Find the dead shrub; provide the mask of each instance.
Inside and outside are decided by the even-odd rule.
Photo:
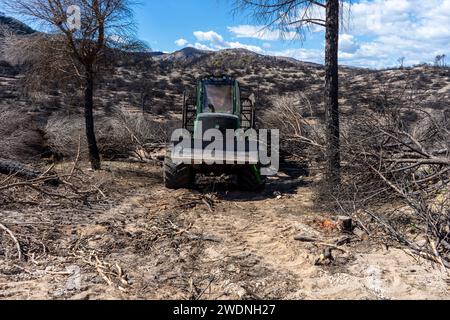
[[[290,94],[286,95],[273,97],[272,102],[273,106],[265,111],[262,116],[261,122],[265,128],[278,129],[282,138],[280,142],[280,149],[281,153],[287,156],[300,159],[313,159],[320,160],[323,156],[323,151],[325,144],[323,126],[320,122],[314,115],[313,109],[307,97],[302,94]]]
[[[344,118],[342,129],[343,187],[330,196],[338,202],[338,211],[355,217],[365,216],[375,221],[375,225],[383,229],[396,240],[418,254],[450,268],[450,218],[448,193],[450,178],[450,133],[447,128],[445,114],[441,112],[429,113],[425,104],[408,99],[398,99],[397,103],[379,112],[371,111]],[[410,233],[410,225],[415,225],[421,237]],[[407,117],[412,111],[418,116],[413,119]],[[425,242],[416,241],[424,238]],[[399,220],[407,222],[402,224]]]
[[[0,135],[2,138],[2,142],[0,145],[0,153],[3,158],[27,162],[32,160],[36,160],[44,151],[44,143],[42,133],[31,116],[20,110],[5,110],[0,113]]]
[[[97,123],[97,134],[100,147],[102,154],[108,158],[127,157],[131,155],[140,158],[143,156],[140,150],[148,150],[157,145],[165,144],[168,140],[168,129],[165,121],[160,122],[153,120],[147,115],[122,112],[121,110],[115,109],[112,117],[104,118],[100,119]]]
[[[111,113],[106,116],[95,116],[95,129],[100,152],[104,158],[109,159],[127,158],[130,156],[136,156],[138,150],[152,148],[152,146],[168,142],[168,130],[166,122],[159,122],[151,119],[149,116],[135,113],[127,113],[117,109],[113,109]],[[84,119],[83,115],[59,113],[52,116],[48,121],[45,131],[48,144],[53,152],[65,158],[72,158],[77,155],[78,145],[81,144],[81,158],[87,158],[87,145],[84,133]]]
[[[417,101],[409,88],[402,92],[393,92],[384,86],[379,97],[382,108],[361,110],[357,113],[341,115],[342,186],[331,190],[325,186],[327,181],[318,184],[318,203],[330,209],[335,201],[337,213],[349,215],[368,233],[381,229],[394,240],[421,256],[439,263],[443,266],[450,268],[450,134],[447,113],[436,111],[430,113],[425,101]],[[281,129],[281,147],[283,152],[309,161],[322,160],[322,151],[325,141],[321,122],[314,117],[308,100],[303,95],[288,95],[274,99],[273,106],[264,113],[263,122],[266,127]]]
[[[45,136],[48,146],[52,151],[55,154],[62,158],[74,158],[77,154],[79,142],[81,147],[80,149],[82,158],[86,158],[87,154],[87,145],[84,133],[84,117],[79,114],[55,113],[48,120],[45,129]]]

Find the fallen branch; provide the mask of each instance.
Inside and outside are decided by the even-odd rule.
[[[14,161],[2,159],[0,159],[0,174],[9,175],[14,175],[18,177],[28,179],[28,180],[35,179],[41,176],[42,173],[37,171],[32,170],[28,168],[26,168],[24,164]]]
[[[340,247],[339,245],[328,243],[316,238],[300,235],[295,237],[294,236],[294,240],[304,242],[314,243],[314,244],[323,246],[337,250],[348,254],[349,252],[346,250]],[[346,241],[342,243],[339,239],[337,243],[341,243],[344,244],[348,242],[349,241]]]
[[[116,263],[114,266],[106,262],[101,261],[96,253],[94,252],[87,253],[81,250],[76,251],[78,252],[72,252],[73,256],[81,260],[88,265],[94,268],[99,275],[109,286],[116,287],[123,292],[127,290],[122,286],[128,286],[127,275],[123,271],[121,267]],[[114,283],[111,277],[117,279],[121,284]]]
[[[72,168],[70,172],[70,174],[67,180],[69,183],[73,176],[78,164],[81,152],[81,135],[79,135],[78,143],[77,154]]]
[[[18,254],[18,259],[21,260],[22,260],[22,252],[20,244],[18,240],[10,229],[9,229],[4,225],[0,223],[0,229],[2,229],[6,232],[7,232],[14,242],[15,243]]]
[[[320,241],[316,238],[300,235],[297,235],[299,236],[294,237],[294,240],[304,242],[313,242]]]
[[[327,247],[340,251],[344,253],[349,254],[349,251],[346,250],[336,245],[324,242],[316,242],[315,244]]]

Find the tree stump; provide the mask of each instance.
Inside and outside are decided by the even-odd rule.
[[[353,219],[347,216],[339,216],[338,219],[338,224],[341,231],[341,232],[346,233],[352,233],[353,229]]]

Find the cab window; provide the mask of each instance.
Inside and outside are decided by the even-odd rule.
[[[205,96],[206,94],[205,104],[203,112],[208,113],[233,113],[233,86],[229,85],[225,85],[207,84],[205,87]]]

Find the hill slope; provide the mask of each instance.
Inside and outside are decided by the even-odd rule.
[[[0,12],[0,30],[2,29],[15,34],[25,35],[35,33],[36,31],[24,23],[14,18],[10,17],[7,16]],[[1,33],[0,31],[0,35],[1,37]]]
[[[240,82],[245,95],[256,93],[259,108],[266,108],[280,95],[301,93],[309,99],[316,115],[323,115],[322,94],[324,71],[321,65],[303,62],[288,58],[261,55],[244,49],[229,49],[215,52],[199,50],[189,47],[172,53],[155,52],[151,53],[130,54],[117,63],[114,73],[103,78],[97,87],[97,110],[119,107],[138,112],[145,111],[156,114],[166,114],[171,111],[180,112],[183,92],[192,92],[199,77],[211,74],[226,74],[236,77]],[[446,103],[450,98],[450,70],[446,68],[435,68],[427,66],[420,66],[412,68],[383,70],[373,70],[343,67],[340,69],[341,81],[340,99],[343,112],[358,112],[367,108],[378,108],[388,100],[392,102],[396,99],[407,94],[415,97],[417,102],[429,108],[442,110],[449,107]],[[0,85],[4,92],[20,92],[20,75],[4,63],[0,68],[0,76],[16,75],[11,79],[0,81]],[[30,34],[36,31],[17,20],[0,15],[0,25],[6,26],[13,32],[20,34]],[[61,108],[68,106],[78,107],[80,100],[72,93],[68,96],[54,92],[59,84],[55,84],[53,95],[49,95],[46,99],[53,102],[57,100]],[[11,105],[11,101],[19,98],[13,94],[8,94],[9,102],[4,100],[4,104]]]

